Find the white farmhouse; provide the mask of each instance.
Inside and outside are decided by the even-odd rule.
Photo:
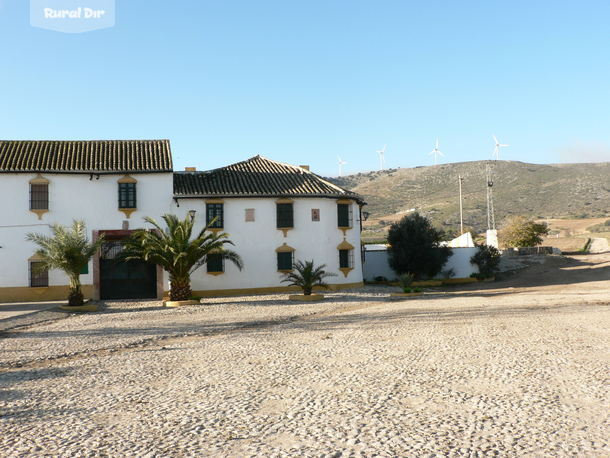
[[[25,241],[27,232],[50,233],[49,224],[70,225],[74,219],[84,220],[92,237],[103,231],[110,242],[126,236],[129,230],[143,226],[142,217],[147,216],[158,217],[170,210],[172,199],[173,168],[169,140],[121,140],[117,141],[0,141],[0,279],[0,301],[54,300],[67,298],[67,279],[62,272],[56,271],[40,274],[34,269],[36,245]],[[136,263],[128,268],[116,268],[111,261],[114,246],[109,242],[100,256],[96,257],[81,277],[85,296],[94,297],[118,295],[156,297],[163,293],[163,271]]]
[[[360,233],[361,208],[364,203],[359,196],[327,181],[309,171],[307,166],[294,166],[257,156],[216,170],[202,172],[190,171],[174,173],[174,203],[171,213],[180,214],[193,210],[200,225],[212,223],[212,229],[227,232],[244,262],[244,268],[241,272],[232,263],[210,262],[192,276],[192,288],[196,295],[207,296],[225,294],[279,292],[287,289],[281,282],[283,273],[291,270],[293,262],[297,260],[313,260],[317,265],[326,264],[326,270],[338,275],[327,280],[333,289],[358,286],[362,285],[362,271]]]
[[[204,296],[283,291],[288,289],[281,281],[282,273],[288,271],[295,260],[312,260],[338,275],[329,281],[333,289],[362,285],[362,269],[360,249],[360,210],[364,203],[359,196],[334,185],[301,167],[284,164],[257,156],[249,160],[207,172],[173,172],[170,144],[167,140],[119,140],[115,141],[0,141],[0,257],[0,302],[62,299],[67,297],[67,279],[61,271],[40,273],[34,268],[36,247],[24,239],[27,232],[50,233],[49,226],[55,223],[69,225],[75,218],[84,220],[93,239],[104,233],[106,244],[82,274],[83,291],[87,297],[106,299],[161,298],[168,289],[167,274],[161,269],[143,262],[118,263],[113,259],[121,249],[121,241],[135,229],[147,227],[142,217],[150,216],[158,220],[164,213],[174,213],[182,217],[191,212],[200,226],[214,220],[214,229],[228,232],[244,262],[244,269],[240,271],[231,264],[211,261],[193,274],[192,285],[195,294]]]

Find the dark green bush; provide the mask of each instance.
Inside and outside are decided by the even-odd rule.
[[[414,281],[423,278],[432,278],[441,271],[443,266],[452,254],[450,247],[438,246],[442,240],[441,233],[433,227],[428,219],[415,212],[404,217],[398,222],[391,225],[388,235],[389,251],[390,257],[389,261],[391,268],[400,275],[407,273],[412,274]]]
[[[480,245],[476,254],[472,256],[470,260],[471,264],[476,264],[480,272],[477,274],[472,274],[471,277],[475,277],[481,279],[493,277],[499,270],[499,265],[501,257],[499,250],[492,246],[486,245]]]

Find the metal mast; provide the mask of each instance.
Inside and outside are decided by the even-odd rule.
[[[493,199],[493,182],[491,161],[486,162],[486,171],[487,205],[487,214],[488,230],[495,230],[495,221]]]
[[[460,176],[462,175],[458,175],[459,189],[459,198],[460,218],[460,235],[464,234],[463,227],[463,217],[462,196],[462,185],[463,177]]]

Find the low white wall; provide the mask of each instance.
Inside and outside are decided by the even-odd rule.
[[[387,250],[365,250],[365,257],[363,265],[363,275],[365,281],[375,281],[375,277],[383,277],[389,280],[393,280],[397,278],[397,274],[390,266],[388,260],[389,258]]]
[[[478,251],[478,247],[469,247],[465,248],[452,248],[453,255],[451,256],[441,270],[445,271],[453,269],[454,274],[453,278],[468,278],[473,273],[478,273],[478,267],[470,262],[471,257]],[[442,275],[437,276],[442,278]]]
[[[393,271],[389,265],[389,254],[387,250],[367,250],[365,253],[365,261],[363,265],[363,273],[365,281],[374,281],[375,278],[381,276],[389,280],[397,279],[397,274]],[[447,263],[443,266],[442,271],[453,269],[454,274],[453,278],[468,278],[473,273],[478,273],[478,267],[470,262],[471,257],[477,252],[478,247],[470,247],[466,248],[452,248],[453,255],[448,259]],[[442,274],[437,276],[441,278]]]

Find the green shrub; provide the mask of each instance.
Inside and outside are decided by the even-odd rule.
[[[442,240],[441,233],[433,227],[428,219],[415,212],[405,216],[398,222],[391,225],[388,235],[389,251],[390,256],[389,263],[393,270],[399,274],[412,273],[414,281],[423,278],[432,278],[438,274],[452,253],[450,247],[440,246]]]
[[[548,235],[549,229],[545,223],[538,223],[523,216],[516,216],[507,219],[505,226],[499,231],[498,236],[502,245],[506,247],[532,247],[541,244],[544,236]]]
[[[299,260],[293,264],[293,271],[285,274],[284,275],[281,281],[287,283],[292,286],[296,286],[302,289],[304,295],[311,295],[314,287],[328,288],[328,284],[323,279],[336,276],[336,274],[327,272],[323,269],[327,266],[324,264],[316,267],[313,260],[304,262]]]
[[[405,273],[399,276],[399,284],[403,290],[410,289],[410,287],[413,281],[413,275],[409,273]]]
[[[607,220],[603,223],[594,225],[587,228],[589,232],[597,233],[606,232],[610,232],[610,219],[608,220]]]
[[[475,277],[481,279],[493,277],[499,270],[499,266],[501,257],[499,250],[492,246],[486,245],[480,245],[476,254],[471,257],[470,263],[478,266],[479,272],[478,274],[471,274],[471,277]]]

